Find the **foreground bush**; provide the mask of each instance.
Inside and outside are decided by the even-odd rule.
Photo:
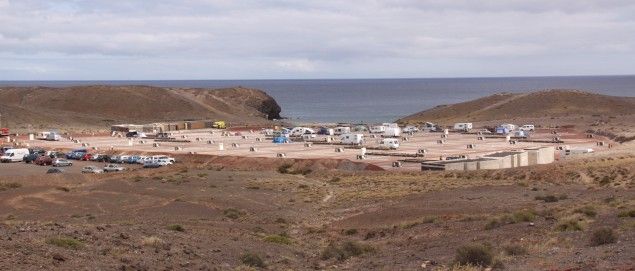
[[[375,249],[367,245],[357,244],[359,243],[351,241],[347,241],[342,244],[339,247],[332,243],[327,246],[321,253],[321,258],[324,260],[335,258],[341,261],[345,260],[351,257],[359,256],[365,253],[371,252]]]
[[[240,259],[242,263],[248,266],[255,267],[264,268],[265,266],[264,261],[258,255],[251,253],[246,253],[242,255],[241,254]]]
[[[47,245],[48,244],[53,245],[63,248],[70,249],[74,249],[74,250],[78,249],[82,247],[82,245],[81,241],[72,238],[60,237],[56,237],[54,238],[50,238],[46,240]]]
[[[491,266],[493,262],[493,254],[490,248],[483,245],[474,244],[468,245],[458,248],[456,252],[456,256],[455,260],[457,264],[462,265],[485,266]]]
[[[599,246],[607,244],[615,243],[617,240],[617,236],[613,229],[609,228],[601,228],[594,231],[593,232],[591,238],[591,245],[594,246]]]

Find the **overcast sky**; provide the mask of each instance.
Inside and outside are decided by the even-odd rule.
[[[548,0],[521,1],[515,0],[411,0],[361,1],[353,0],[331,1],[252,0],[248,1],[224,0],[0,0],[0,80],[221,79],[352,78],[459,77],[501,76],[586,75],[635,74],[635,0],[574,0],[570,1]]]

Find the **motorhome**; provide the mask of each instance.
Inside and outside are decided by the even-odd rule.
[[[334,134],[336,135],[340,135],[349,134],[351,132],[351,128],[346,126],[339,126],[341,127],[336,127],[334,130]]]
[[[401,134],[401,128],[397,126],[396,127],[392,126],[388,127],[387,126],[382,136],[385,137],[399,137]]]
[[[395,150],[399,148],[400,144],[398,139],[394,138],[384,138],[380,143],[380,148],[385,149],[393,149]]]
[[[381,125],[375,125],[377,126],[372,126],[370,129],[370,133],[379,134],[383,134],[385,132],[386,128],[385,126]]]
[[[25,148],[22,148],[18,149],[12,149],[6,150],[2,156],[0,156],[0,162],[19,162],[23,161],[24,157],[30,154],[29,150]]]
[[[291,136],[301,136],[307,134],[316,134],[315,130],[305,127],[296,127],[292,129],[290,133]]]
[[[454,126],[454,130],[468,131],[472,129],[473,129],[473,123],[455,123]]]
[[[343,134],[340,139],[342,144],[351,144],[358,145],[363,144],[364,140],[364,138],[363,134],[353,134],[349,133],[347,134]]]

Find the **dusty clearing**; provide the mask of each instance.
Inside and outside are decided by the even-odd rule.
[[[325,269],[329,270],[437,270],[454,263],[457,248],[476,243],[490,250],[495,266],[511,270],[633,270],[635,250],[635,157],[626,153],[610,157],[597,157],[530,168],[496,171],[412,173],[402,172],[369,172],[297,171],[304,174],[280,174],[275,167],[256,171],[231,171],[231,166],[191,161],[169,168],[154,170],[137,169],[121,174],[90,176],[80,174],[13,176],[0,176],[0,269],[100,269],[145,270],[183,269],[198,270],[246,270],[246,264],[258,269],[279,270]],[[591,238],[596,229],[609,227],[618,238],[612,243],[593,247]],[[7,165],[0,165],[0,171],[5,172]]]

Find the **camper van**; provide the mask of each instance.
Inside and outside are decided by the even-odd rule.
[[[334,134],[336,135],[340,135],[349,134],[351,132],[351,128],[350,127],[340,126],[341,127],[336,127],[334,130]]]
[[[380,148],[385,149],[391,149],[395,150],[399,148],[400,144],[399,145],[399,140],[394,138],[384,138],[380,143]]]
[[[20,148],[22,149],[12,149],[6,150],[2,156],[0,156],[0,162],[6,163],[7,162],[19,162],[23,161],[24,157],[30,154],[29,150],[25,148]]]
[[[473,129],[473,123],[455,123],[454,126],[454,130],[468,131],[472,129]]]
[[[383,134],[385,132],[386,128],[385,126],[381,125],[375,125],[377,126],[372,126],[370,129],[370,133],[379,134]]]
[[[507,124],[502,124],[498,127],[501,127],[508,130],[510,132],[511,132],[517,129],[517,126],[513,124],[511,124],[505,123]]]
[[[291,136],[301,136],[307,134],[311,135],[316,133],[313,129],[304,127],[296,127],[292,129],[290,133]]]
[[[343,134],[340,139],[342,144],[351,144],[358,145],[363,144],[364,140],[363,134],[353,134],[347,133],[349,134]]]
[[[59,134],[53,132],[49,133],[46,137],[46,140],[49,141],[59,141],[61,140],[61,136]]]
[[[384,133],[381,135],[384,137],[399,137],[401,134],[401,128],[397,126],[396,127],[392,127],[392,126],[390,127],[386,127]]]
[[[414,133],[419,132],[419,128],[415,126],[411,125],[409,125],[404,128],[403,127],[403,132],[408,133]]]
[[[535,130],[535,126],[533,125],[523,125],[523,126],[519,128],[519,130],[526,131],[533,131]]]

